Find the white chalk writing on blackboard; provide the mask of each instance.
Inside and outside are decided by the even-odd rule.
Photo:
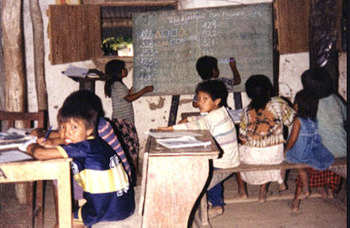
[[[241,74],[242,83],[234,89],[240,91],[244,90],[244,81],[252,74],[264,74],[272,79],[273,69],[273,50],[272,35],[273,31],[272,4],[263,4],[202,9],[179,11],[164,11],[135,14],[133,18],[134,62],[134,86],[136,90],[148,85],[154,85],[154,94],[184,94],[193,93],[196,85],[200,80],[195,68],[196,61],[200,56],[207,55],[215,56],[218,60],[221,77],[233,77],[228,65],[228,61],[231,56],[236,57],[237,66]]]

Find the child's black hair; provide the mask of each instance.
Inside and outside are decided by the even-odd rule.
[[[326,69],[319,67],[315,68],[312,68],[307,70],[302,73],[301,79],[303,86],[304,89],[308,90],[313,93],[316,97],[321,98],[326,97],[333,93],[332,80],[329,74]]]
[[[102,103],[99,97],[93,93],[87,90],[80,90],[72,93],[66,98],[62,106],[59,110],[57,118],[58,123],[62,123],[66,122],[70,119],[75,119],[82,120],[86,128],[95,130],[93,131],[96,136],[96,129],[99,117],[105,115],[102,107]]]
[[[88,90],[78,90],[74,92],[73,92],[65,99],[63,105],[61,106],[72,105],[91,106],[92,109],[96,110],[97,113],[99,117],[104,117],[105,113],[103,109],[103,107],[101,99],[94,93]]]
[[[222,81],[216,80],[208,80],[199,83],[196,88],[196,93],[197,95],[199,91],[204,92],[210,95],[211,99],[214,101],[219,98],[221,99],[219,106],[220,107],[224,106],[227,107],[227,100],[228,92],[226,86]]]
[[[213,70],[217,70],[218,72],[218,62],[216,58],[211,56],[203,56],[199,58],[196,63],[196,69],[199,75],[202,79],[203,80],[208,80],[212,78],[213,76]]]
[[[271,82],[267,76],[263,75],[251,75],[245,84],[246,91],[248,96],[251,100],[250,105],[249,103],[249,108],[254,109],[255,109],[256,113],[259,109],[264,109],[267,103],[270,101],[273,89],[272,83]]]
[[[121,81],[122,79],[122,70],[125,69],[125,62],[121,60],[112,60],[105,64],[105,74],[107,75],[107,79],[104,88],[105,95],[108,97],[111,97],[111,88],[112,84],[116,81]]]
[[[318,107],[318,99],[314,94],[309,91],[305,89],[303,89],[296,94],[294,102],[297,106],[297,115],[302,118],[306,118],[305,119],[309,118],[313,120],[316,120],[317,111]]]

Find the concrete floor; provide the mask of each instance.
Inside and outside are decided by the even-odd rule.
[[[287,183],[289,187],[288,191],[284,192],[280,196],[277,190],[278,186],[274,184],[270,184],[267,202],[263,203],[256,202],[257,194],[257,186],[248,186],[249,199],[243,201],[238,199],[235,177],[231,177],[225,183],[225,200],[226,204],[224,214],[211,220],[211,226],[215,228],[224,228],[228,227],[249,228],[253,227],[266,228],[292,228],[296,227],[321,228],[338,228],[347,227],[346,194],[344,185],[334,200],[320,198],[318,194],[314,193],[312,197],[301,202],[300,214],[292,214],[288,205],[294,189],[294,178],[290,177]],[[12,184],[5,184],[0,192],[0,228],[30,228],[24,210],[24,206],[19,205],[14,196],[14,189]],[[138,207],[134,215],[122,222],[111,222],[99,223],[93,226],[93,228],[113,228],[111,227],[132,228],[136,227],[141,218],[137,215]],[[55,221],[55,216],[51,185],[49,184],[47,190],[46,206],[45,227],[54,227]],[[139,188],[136,189],[137,194],[136,198],[138,203]],[[277,200],[278,197],[283,200]]]

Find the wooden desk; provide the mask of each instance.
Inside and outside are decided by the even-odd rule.
[[[58,202],[59,228],[70,228],[72,221],[71,189],[70,184],[70,163],[71,159],[53,159],[55,160],[37,161],[9,162],[10,163],[0,163],[0,183],[21,182],[27,181],[50,180],[57,180],[58,194]]]
[[[187,227],[190,214],[193,207],[204,187],[209,175],[209,159],[213,159],[218,157],[219,152],[214,141],[211,136],[209,131],[191,131],[200,133],[202,135],[198,139],[206,140],[211,140],[211,145],[206,147],[197,147],[177,149],[168,149],[158,144],[154,137],[148,136],[144,157],[140,205],[140,209],[139,213],[143,215],[142,222],[142,227],[159,227],[163,228],[168,227]]]

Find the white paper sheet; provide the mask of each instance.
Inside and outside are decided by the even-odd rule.
[[[163,132],[165,131],[149,131],[144,133],[152,136],[157,139],[160,138],[172,138],[186,136],[191,136],[195,137],[197,136],[201,136],[201,134],[193,132],[183,131],[169,131]]]
[[[0,163],[10,162],[21,161],[28,160],[32,160],[33,158],[29,155],[25,153],[18,150],[8,150],[6,151],[0,151]]]
[[[182,148],[191,147],[204,146],[208,146],[212,143],[209,141],[201,141],[192,136],[181,136],[183,137],[170,138],[156,139],[157,143],[158,143],[163,146],[169,148]]]

